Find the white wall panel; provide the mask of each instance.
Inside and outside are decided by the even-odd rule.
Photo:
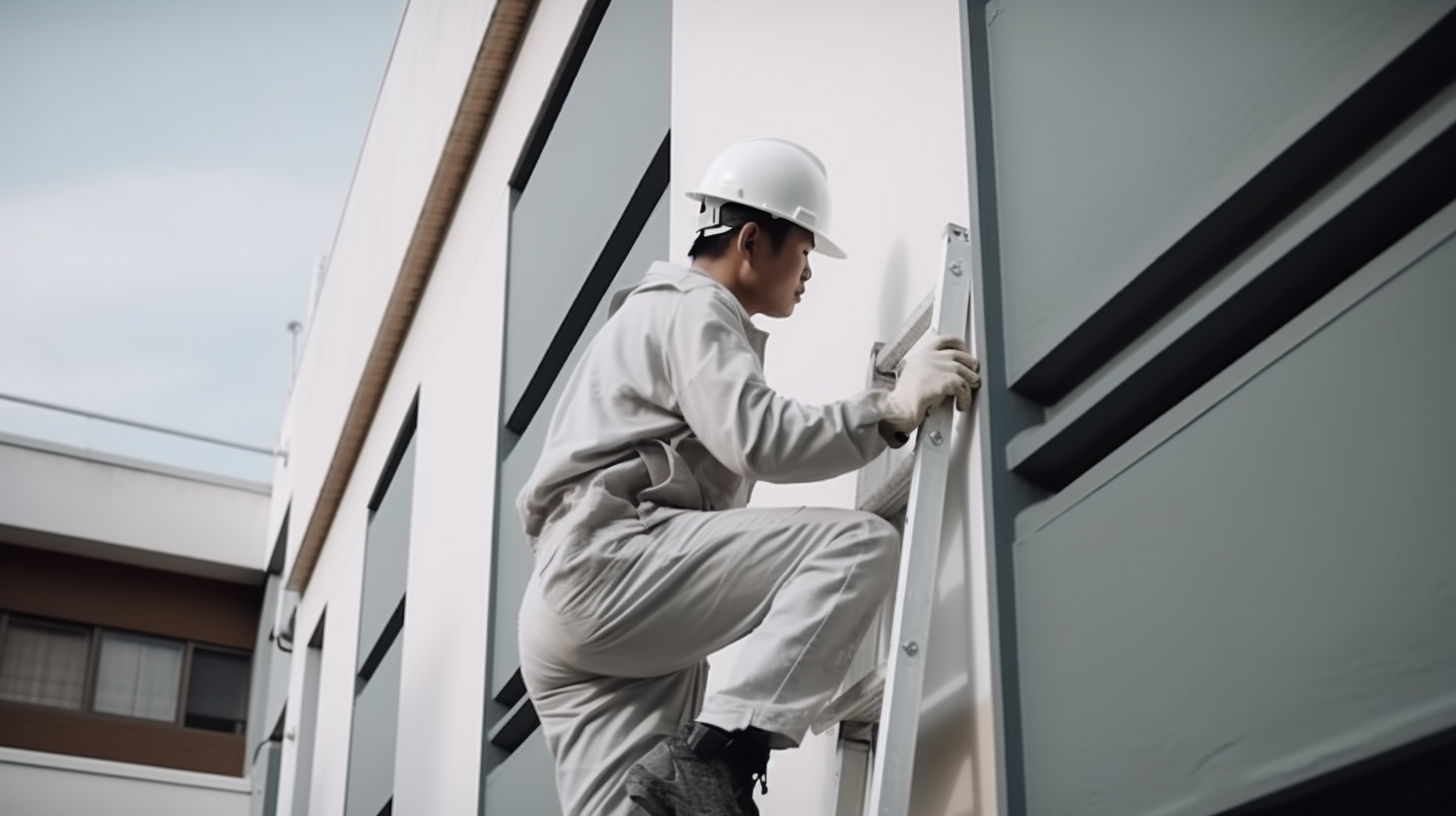
[[[411,646],[401,670],[395,788],[397,813],[474,813],[479,796],[491,531],[507,234],[508,180],[584,5],[581,0],[542,0],[532,18],[389,385],[298,612],[299,632],[309,632],[323,618],[328,629],[319,680],[316,747],[309,786],[309,815],[334,816],[343,813],[367,502],[415,392],[421,394],[416,500],[412,514],[408,586],[410,601],[403,637]],[[351,194],[351,208],[405,210],[400,202],[389,203],[385,174],[432,171],[438,156],[409,129],[432,130],[435,115],[453,112],[469,61],[438,63],[428,49],[477,52],[491,5],[439,0],[411,3],[385,85],[399,83],[398,94],[415,93],[430,113],[411,119],[400,101],[387,111],[383,99],[372,127],[395,143],[361,166]],[[337,318],[316,321],[308,349],[316,371],[301,377],[290,402],[290,432],[313,440],[295,447],[285,480],[294,498],[289,568],[358,376],[343,364],[373,343],[373,323]],[[336,264],[325,296],[340,310],[373,308],[366,282],[339,283]],[[368,256],[374,239],[363,228],[339,234],[339,245]],[[291,700],[305,693],[302,666],[290,680]],[[296,789],[292,765],[285,763],[283,779]],[[395,65],[411,66],[396,80]],[[390,169],[395,152],[404,160]],[[414,162],[421,151],[431,162]]]
[[[334,243],[326,282],[313,315],[283,426],[282,444],[290,450],[290,485],[295,499],[285,575],[290,573],[386,305],[416,223],[494,4],[467,0],[432,0],[408,4],[391,56]]]
[[[403,632],[410,649],[403,671],[396,781],[396,813],[473,813],[479,794],[490,583],[490,546],[500,371],[500,344],[508,212],[506,187],[492,185],[477,170],[467,190],[438,267],[458,289],[428,295],[429,329],[436,339],[418,364],[422,372],[415,513],[411,536],[409,607]]]
[[[834,204],[832,236],[849,254],[847,261],[811,256],[814,277],[792,319],[761,322],[772,333],[765,365],[769,383],[794,398],[819,402],[845,397],[863,387],[871,343],[888,337],[940,278],[941,234],[947,221],[966,225],[970,219],[958,2],[793,4],[752,0],[729,5],[679,3],[674,7],[672,243],[674,259],[682,259],[693,237],[697,206],[681,194],[697,182],[711,157],[735,140],[764,135],[785,137],[812,149],[827,166]],[[923,769],[928,795],[919,814],[962,813],[972,806],[970,789],[954,784],[971,759],[973,695],[969,674],[965,572],[951,566],[938,615],[945,624],[931,639],[939,656],[926,686],[946,692],[941,721],[966,725],[940,734],[936,767]],[[827,797],[832,778],[833,740],[812,737],[801,750],[775,755],[764,810],[768,816],[828,812]],[[754,504],[852,506],[855,479],[851,476],[816,485],[758,487]],[[714,658],[710,689],[720,686],[731,667],[731,653]],[[969,495],[980,491],[969,459],[962,460],[967,472],[953,485]],[[963,547],[970,530],[953,524],[947,528],[947,549]]]

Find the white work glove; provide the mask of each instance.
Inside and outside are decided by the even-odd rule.
[[[903,358],[894,389],[890,393],[884,407],[883,422],[895,431],[907,433],[918,428],[930,410],[947,398],[954,396],[958,410],[969,410],[973,390],[980,385],[979,362],[967,352],[965,342],[955,335],[930,332],[921,337]]]

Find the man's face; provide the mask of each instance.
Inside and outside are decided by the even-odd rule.
[[[754,303],[749,310],[780,318],[790,316],[803,295],[806,283],[812,276],[808,256],[814,245],[813,233],[794,225],[776,252],[767,237],[760,232],[750,249],[748,260],[751,270],[746,282],[752,291]]]

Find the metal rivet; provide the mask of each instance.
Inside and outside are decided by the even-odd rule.
[[[930,431],[929,438],[932,444],[938,446],[943,443],[943,436],[941,432],[937,431]]]
[[[918,644],[913,641],[909,641],[903,644],[902,648],[907,655],[912,656],[916,655],[918,652]]]
[[[952,261],[949,268],[953,275],[960,276],[964,273],[964,265],[962,261],[958,259]]]

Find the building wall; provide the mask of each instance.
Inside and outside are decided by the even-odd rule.
[[[1188,727],[1193,770],[1172,786],[1157,781],[1157,764],[1084,760],[1100,737],[1133,749],[1151,736],[1127,731],[1148,696],[1188,681],[1171,668],[1131,678],[1140,621],[1161,621],[1167,667],[1200,665],[1188,634],[1219,610],[1187,602],[1206,576],[1195,559],[1175,563],[1157,536],[1130,523],[1145,502],[1177,505],[1157,492],[1152,449],[1183,431],[1149,421],[1102,463],[1044,466],[1039,452],[1060,450],[1063,426],[1254,277],[1260,252],[1283,253],[1415,153],[1445,124],[1441,107],[1327,178],[1301,181],[1307,195],[1261,227],[1217,220],[1225,203],[1443,14],[1450,3],[1412,3],[1393,14],[1366,4],[1243,4],[1210,9],[1126,3],[1113,9],[1137,24],[1045,3],[784,4],[750,0],[732,5],[671,4],[671,157],[665,216],[669,258],[682,259],[693,233],[695,205],[682,196],[715,152],[743,137],[774,134],[805,144],[826,162],[835,198],[833,235],[850,259],[813,258],[815,275],[793,320],[769,322],[768,380],[803,401],[836,400],[863,386],[871,344],[891,335],[940,277],[942,230],[948,221],[974,227],[984,321],[964,329],[976,339],[989,376],[975,415],[958,418],[912,813],[993,813],[1001,796],[1034,813],[1077,812],[1110,789],[1143,812],[1211,812],[1276,785],[1262,777],[1232,774],[1209,721]],[[532,445],[528,429],[506,429],[506,416],[575,287],[570,270],[549,276],[560,297],[512,271],[514,177],[585,16],[600,7],[582,0],[542,0],[535,9],[366,440],[298,607],[296,643],[310,643],[309,659],[292,661],[278,812],[339,815],[347,797],[370,502],[411,410],[418,410],[392,789],[395,813],[547,812],[553,808],[538,734],[505,759],[485,739],[506,714],[507,643],[522,551],[500,531],[515,522],[507,450]],[[279,473],[272,514],[274,531],[289,517],[288,574],[309,521],[491,9],[453,0],[409,5],[364,150],[284,429],[291,456]],[[1077,354],[1084,325],[1114,339],[1120,297],[1209,219],[1253,237],[1227,257],[1195,253],[1212,284],[1191,301],[1167,296],[1152,331],[1098,357]],[[833,777],[833,733],[774,759],[766,814],[825,813]],[[1194,466],[1270,427],[1218,430],[1213,407],[1264,370],[1248,356],[1240,374],[1160,411],[1203,423],[1206,451],[1183,454],[1179,479],[1203,478]],[[1445,293],[1429,271],[1404,278],[1411,291],[1321,306],[1330,322],[1404,296],[1378,324]],[[755,504],[853,505],[854,477],[812,485],[760,487]],[[1317,411],[1313,369],[1276,367],[1271,403]],[[1368,643],[1445,606],[1435,586],[1418,604],[1361,632]],[[1214,469],[1222,492],[1269,463],[1251,459]],[[1295,462],[1334,436],[1299,444],[1280,436],[1262,447]],[[526,352],[508,345],[512,321],[542,322]],[[994,713],[998,680],[1016,712],[1003,740]],[[1326,432],[1362,422],[1357,404],[1317,425]],[[1285,577],[1324,539],[1301,532]],[[1337,606],[1306,618],[1308,637],[1329,631]],[[1192,512],[1175,514],[1191,553],[1200,534]],[[1280,778],[1283,785],[1338,762],[1327,757]],[[1436,434],[1424,413],[1400,446]],[[1114,628],[1085,613],[1112,598],[1132,606],[1104,610]],[[715,685],[732,669],[732,649],[713,658]],[[1142,493],[1114,503],[1140,466]],[[1293,506],[1310,513],[1330,497],[1306,493]],[[1111,526],[1090,544],[1080,534],[1106,515]],[[1425,535],[1432,516],[1415,514],[1405,532]],[[1179,709],[1218,713],[1190,692]],[[1447,338],[1423,323],[1427,347],[1440,348]],[[1061,723],[1085,720],[1088,730],[1070,740]],[[1090,521],[1047,543],[1082,512]],[[1399,393],[1416,393],[1413,381],[1389,382]],[[1185,569],[1193,585],[1162,580]],[[1310,584],[1308,598],[1340,584]],[[1208,547],[1238,538],[1225,530]]]
[[[101,810],[117,816],[195,816],[200,813],[221,816],[244,816],[249,813],[250,787],[247,779],[168,770],[111,762],[0,748],[0,807],[9,816],[69,816]]]
[[[394,812],[475,814],[480,796],[493,505],[501,370],[501,340],[510,194],[507,182],[583,8],[580,2],[542,2],[535,11],[406,342],[316,568],[298,606],[297,643],[321,640],[316,681],[309,674],[310,661],[294,660],[289,701],[308,699],[308,684],[317,682],[317,708],[289,705],[280,784],[279,814],[296,813],[305,800],[308,814],[342,814],[346,791],[367,506],[404,417],[419,395],[419,428],[401,673],[394,793]],[[420,201],[394,195],[397,188],[423,193],[492,9],[486,3],[412,3],[406,13],[366,144],[284,431],[293,446],[289,470],[280,478],[273,518],[282,519],[281,503],[292,498],[291,565],[348,406],[339,392],[351,394],[377,323],[356,318],[361,311],[377,316],[399,269],[399,255],[375,252],[373,231],[390,230],[407,239]],[[296,805],[298,750],[314,716],[308,794]]]
[[[183,471],[33,440],[8,437],[0,440],[0,526],[13,529],[12,541],[89,556],[232,581],[254,582],[265,566],[267,551],[258,538],[266,523],[269,503],[267,486]]]
[[[297,643],[323,627],[308,813],[342,813],[348,776],[347,760],[368,500],[406,413],[418,393],[419,419],[394,786],[395,813],[468,813],[480,799],[488,631],[502,373],[502,332],[511,196],[508,181],[586,4],[546,1],[536,10],[371,431],[298,612]],[[968,218],[958,5],[948,1],[891,11],[854,3],[831,15],[774,6],[714,10],[699,4],[672,4],[672,179],[664,215],[672,257],[682,258],[692,233],[692,204],[682,195],[713,154],[736,139],[770,133],[803,142],[827,162],[836,200],[835,238],[853,254],[849,262],[816,259],[816,276],[795,320],[773,324],[768,376],[795,397],[812,401],[845,397],[862,387],[870,345],[892,333],[938,279],[942,227]],[[400,258],[381,243],[407,231],[415,178],[434,169],[415,158],[432,153],[433,124],[449,109],[466,64],[425,55],[422,50],[465,53],[469,38],[480,39],[485,13],[443,2],[412,5],[406,15],[356,179],[287,419],[288,467],[280,473],[273,514],[276,525],[292,501],[290,562],[315,500],[363,355]],[[833,738],[824,738],[776,761],[766,812],[797,813],[822,805],[830,779]],[[810,99],[772,92],[739,118],[721,117],[722,74],[703,56],[726,45],[775,58],[748,60],[734,71],[746,88],[763,82],[778,90],[785,76],[813,76]],[[853,505],[852,477],[824,485],[762,489],[756,503]],[[299,739],[284,739],[279,813],[295,810]],[[294,661],[289,700],[305,697],[308,661]],[[289,706],[285,732],[306,728],[307,706]],[[544,760],[537,740],[522,747],[520,762],[535,767]],[[784,21],[768,32],[751,23],[761,11]],[[908,94],[892,69],[925,78]],[[731,667],[731,652],[714,661],[720,679]],[[969,700],[949,710],[969,719]],[[515,524],[512,495],[500,503]],[[834,48],[804,48],[805,42],[836,43]]]
[[[163,638],[182,649],[186,643],[240,654],[255,647],[267,551],[260,546],[268,512],[267,487],[25,439],[7,437],[0,447],[0,608],[11,615],[54,620],[96,632],[121,632]],[[18,816],[44,816],[90,812],[103,805],[114,812],[142,814],[247,813],[251,800],[245,760],[249,742],[241,735],[129,717],[76,710],[6,700],[0,719],[5,747],[0,747],[0,811]],[[97,670],[95,657],[87,661],[88,679]]]
[[[834,205],[832,237],[850,256],[842,261],[811,255],[814,274],[792,319],[760,322],[771,334],[765,365],[768,382],[792,397],[815,403],[842,398],[864,387],[872,343],[890,338],[941,277],[942,233],[947,223],[967,224],[970,215],[959,3],[949,0],[906,4],[677,3],[674,7],[673,185],[670,195],[672,253],[681,258],[692,240],[696,205],[683,196],[715,153],[738,139],[772,134],[805,144],[827,164]],[[960,813],[972,805],[973,690],[970,681],[969,615],[963,539],[956,537],[969,518],[948,526],[939,622],[929,644],[926,689],[944,701],[921,728],[930,742],[917,778],[916,814]],[[836,734],[831,731],[773,759],[765,813],[828,813]],[[753,504],[854,506],[856,480],[853,474],[820,484],[758,487]],[[964,416],[958,423],[957,463],[969,464],[969,424]],[[980,494],[968,466],[952,487],[960,497]],[[714,661],[710,688],[723,682],[732,665],[732,651]]]
[[[994,325],[984,326],[992,438],[988,455],[997,561],[1012,807],[1024,813],[1214,814],[1275,793],[1456,726],[1456,651],[1434,622],[1456,618],[1445,467],[1456,449],[1436,406],[1452,398],[1449,381],[1425,376],[1456,338],[1437,304],[1451,303],[1456,91],[1449,55],[1456,42],[1452,4],[1064,2],[988,2],[972,27],[980,271]]]

